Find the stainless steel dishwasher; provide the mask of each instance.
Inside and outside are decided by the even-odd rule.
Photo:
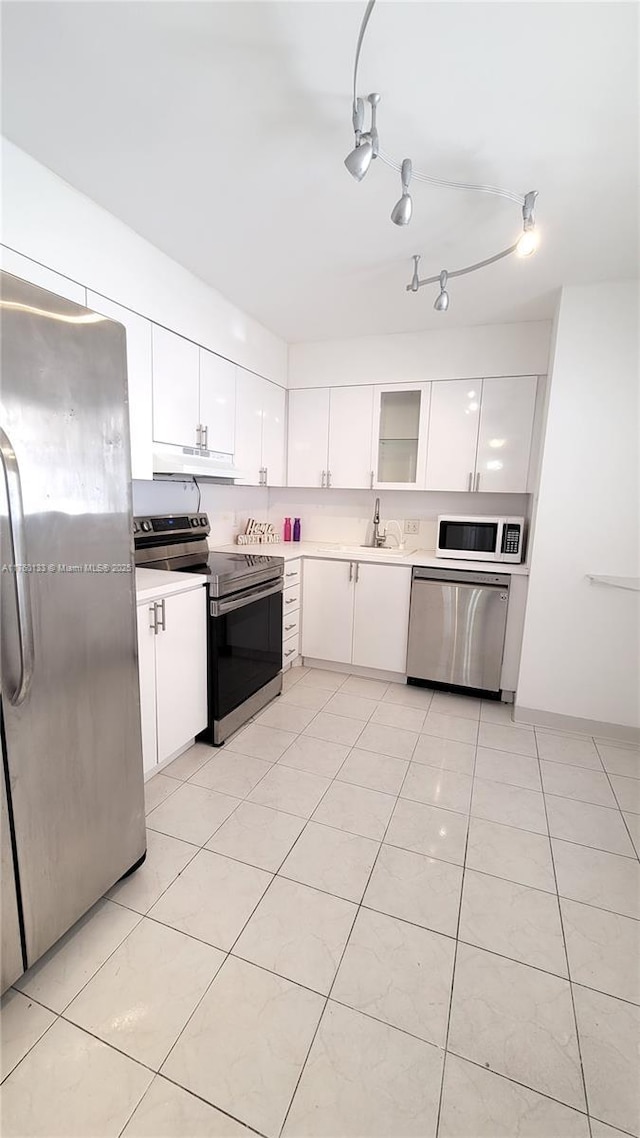
[[[508,575],[489,572],[414,567],[412,576],[407,667],[408,679],[419,679],[438,684],[468,688],[494,693],[499,693],[506,624],[510,579]]]

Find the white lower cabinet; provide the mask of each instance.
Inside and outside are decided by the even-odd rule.
[[[367,668],[405,673],[406,661],[411,574],[410,566],[379,565],[356,561],[304,560],[303,583],[302,651],[304,656],[339,663],[352,664]]]
[[[139,668],[144,769],[145,773],[175,753],[207,726],[206,590],[203,586],[187,592],[140,603],[137,610]]]
[[[406,666],[411,578],[411,568],[407,566],[384,565],[357,563],[354,597],[353,643],[351,663],[359,666],[402,673],[406,672]]]

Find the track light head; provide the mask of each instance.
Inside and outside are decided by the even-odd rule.
[[[410,159],[404,159],[402,163],[401,174],[402,196],[395,205],[391,213],[391,219],[393,223],[399,226],[403,226],[408,224],[412,215],[412,199],[409,191],[409,187],[412,171],[412,164]]]
[[[442,312],[447,310],[449,306],[449,295],[446,290],[446,286],[448,278],[447,272],[443,270],[440,274],[439,282],[440,286],[440,292],[434,303],[434,309],[439,312]]]
[[[539,237],[535,225],[535,219],[534,215],[535,203],[538,193],[537,191],[531,191],[525,195],[522,211],[523,221],[523,231],[517,243],[516,250],[519,257],[527,257],[536,252],[539,244]]]
[[[356,181],[360,182],[367,173],[373,157],[373,146],[369,135],[365,134],[359,138],[354,148],[347,157],[344,164],[349,172]]]
[[[420,286],[419,281],[418,266],[420,259],[420,255],[413,255],[414,269],[411,281],[409,286],[409,290],[415,293],[418,292]]]

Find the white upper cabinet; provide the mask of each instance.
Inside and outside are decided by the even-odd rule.
[[[157,325],[152,326],[153,360],[153,439],[157,442],[193,447],[200,443],[199,421],[199,349],[197,345]]]
[[[475,473],[482,381],[456,381],[438,381],[432,384],[426,471],[426,490],[440,490],[471,491],[473,487]]]
[[[426,475],[427,436],[430,392],[431,383],[399,384],[374,388],[372,451],[372,460],[374,473],[373,484],[375,488],[401,489],[424,488]]]
[[[235,435],[236,367],[233,363],[205,349],[199,348],[199,413],[198,422],[204,431],[203,444],[210,450],[234,455]]]
[[[284,389],[238,366],[236,372],[236,433],[235,464],[242,476],[239,480],[243,484],[260,485],[280,485],[284,484],[286,395]]]
[[[235,464],[241,475],[239,481],[247,484],[258,485],[262,484],[262,401],[261,382],[260,377],[238,366],[236,372],[236,437]]]
[[[526,492],[537,387],[537,376],[484,379],[482,387],[482,399],[478,440],[475,489],[481,492]]]
[[[153,474],[152,453],[152,325],[148,320],[94,293],[87,291],[87,307],[124,325],[126,332],[126,340],[131,461],[131,474],[133,479],[152,479]]]
[[[294,389],[289,392],[288,451],[288,485],[298,487],[322,487],[326,485],[328,460],[330,399],[330,388]]]
[[[371,444],[373,409],[373,386],[332,388],[330,394],[329,435],[327,467],[327,484],[334,488],[370,488],[372,484]]]
[[[289,486],[332,488],[370,488],[372,479],[371,442],[373,403],[373,388],[368,386],[358,387],[296,389],[289,391],[288,482]]]
[[[285,484],[285,452],[286,436],[285,431],[286,409],[286,394],[284,389],[269,381],[262,379],[262,458],[263,482],[268,485],[280,486]]]
[[[536,396],[537,380],[536,376],[437,382],[432,384],[432,391],[428,443],[426,489],[431,490],[498,492],[526,492]]]
[[[402,673],[406,673],[406,666],[411,580],[412,569],[408,566],[384,565],[358,563],[355,572],[355,601],[353,631],[352,663],[359,666]]]

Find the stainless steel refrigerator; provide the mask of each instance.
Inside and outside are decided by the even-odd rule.
[[[2,991],[33,963],[122,876],[145,858],[145,835],[132,538],[125,335],[121,325],[3,272],[0,281],[1,368],[0,373],[0,610],[2,785]]]

